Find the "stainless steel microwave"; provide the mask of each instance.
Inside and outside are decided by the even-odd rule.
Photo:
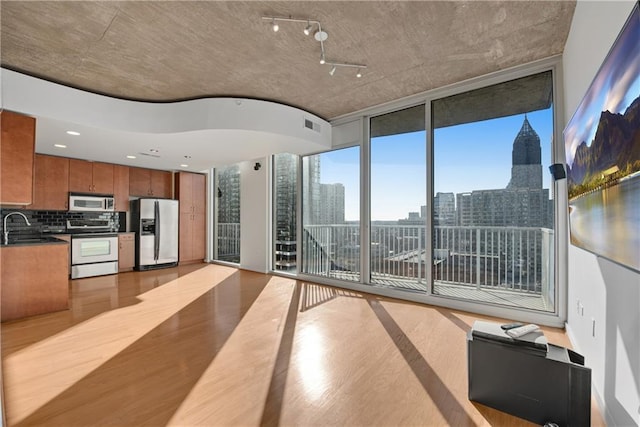
[[[113,212],[115,209],[115,201],[113,196],[104,196],[92,195],[76,194],[70,193],[69,198],[69,211],[88,211],[109,212]]]

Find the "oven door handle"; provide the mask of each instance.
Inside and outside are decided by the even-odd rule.
[[[155,230],[154,251],[154,260],[158,260],[159,256],[160,240],[160,215],[159,202],[156,200],[154,203]]]

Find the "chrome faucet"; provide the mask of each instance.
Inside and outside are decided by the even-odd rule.
[[[28,226],[32,226],[31,225],[28,219],[23,213],[19,212],[15,211],[17,212],[12,212],[7,214],[4,218],[3,224],[4,244],[7,245],[8,243],[8,238],[9,232],[7,228],[7,221],[8,217],[12,215],[17,214],[23,217],[25,221]]]

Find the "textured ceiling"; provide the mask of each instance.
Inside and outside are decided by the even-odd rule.
[[[343,1],[286,2],[281,1],[143,2],[81,1],[1,1],[1,63],[3,67],[74,87],[120,98],[150,101],[170,101],[212,96],[235,96],[271,100],[301,108],[329,120],[345,114],[474,77],[562,53],[575,7],[574,1],[463,1],[447,2],[425,1]],[[271,31],[269,22],[261,19],[263,15],[319,20],[329,36],[325,44],[327,59],[334,62],[367,64],[362,78],[356,78],[354,69],[339,67],[334,76],[329,75],[330,65],[319,65],[320,45],[314,38],[303,34],[304,23],[282,23],[278,34]]]

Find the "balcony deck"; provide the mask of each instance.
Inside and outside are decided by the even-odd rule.
[[[525,293],[521,291],[517,291],[502,289],[489,289],[485,287],[479,288],[473,286],[461,284],[442,283],[436,281],[434,292],[436,295],[471,301],[520,308],[551,312],[554,309],[548,305],[540,293]],[[427,293],[427,284],[423,282],[418,282],[414,280],[406,280],[401,278],[379,277],[373,276],[371,286],[397,289],[422,293]],[[333,278],[352,282],[357,280],[358,275],[353,273],[341,271],[332,271],[328,276]]]

